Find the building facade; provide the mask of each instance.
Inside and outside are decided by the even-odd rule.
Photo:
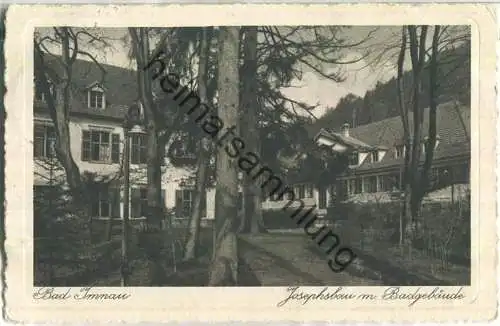
[[[313,183],[303,183],[290,185],[294,190],[296,197],[302,199],[307,206],[316,206],[318,216],[326,214],[327,208],[339,203],[354,202],[360,203],[377,202],[389,202],[401,199],[401,178],[404,158],[406,149],[404,144],[402,123],[400,117],[394,117],[353,128],[346,124],[338,130],[321,129],[313,138],[318,146],[340,153],[344,152],[349,153],[348,169],[328,186],[320,188]],[[435,146],[433,163],[430,173],[431,188],[423,201],[455,201],[470,195],[470,109],[455,103],[445,103],[437,108],[437,140]],[[264,209],[281,209],[285,204],[288,198],[269,198],[264,203]],[[428,125],[428,109],[425,109],[422,131],[422,165],[426,148]]]
[[[399,116],[352,128],[346,125],[340,130],[321,129],[313,138],[317,145],[332,151],[350,153],[348,171],[325,187],[319,187],[312,182],[305,181],[291,185],[296,199],[300,199],[308,206],[316,205],[318,215],[326,214],[327,208],[341,202],[386,202],[400,198],[401,170],[406,149],[403,143],[402,123]],[[105,64],[101,66],[106,72],[103,78],[101,69],[91,62],[77,60],[73,67],[74,88],[71,101],[69,129],[72,155],[81,172],[103,177],[119,176],[122,172],[124,137],[123,122],[128,108],[138,101],[138,96],[135,71]],[[432,191],[425,200],[449,201],[468,195],[470,163],[470,109],[451,103],[440,105],[437,111],[437,140],[431,174]],[[41,191],[56,180],[64,179],[64,171],[54,163],[53,146],[55,139],[55,130],[47,108],[47,103],[35,79],[33,156],[34,160],[34,179],[35,191]],[[175,166],[166,157],[163,163],[162,183],[162,197],[166,208],[172,211],[176,220],[186,221],[193,209],[195,168]],[[134,134],[131,138],[130,156],[131,170],[130,212],[131,218],[143,218],[146,206],[146,138],[144,134]],[[100,190],[93,194],[91,211],[94,218],[100,219],[119,218],[123,216],[123,188],[118,181],[115,186]],[[208,221],[214,218],[215,188],[209,187],[203,202],[203,218]],[[278,198],[274,196],[263,200],[263,210],[274,210],[283,208],[289,198]],[[422,151],[426,149],[425,139],[428,128],[427,113],[424,113]],[[180,143],[179,155],[193,155],[184,143]]]
[[[135,72],[131,70],[108,65],[102,65],[106,76],[103,80],[101,70],[93,63],[77,59],[73,67],[73,76],[74,87],[71,100],[69,129],[71,153],[82,174],[92,175],[96,178],[108,178],[120,180],[120,173],[123,173],[124,131],[123,125],[126,112],[138,99]],[[64,182],[64,172],[55,159],[53,145],[56,139],[54,125],[48,111],[47,102],[35,79],[34,104],[34,123],[33,146],[34,168],[34,193],[42,191],[48,186]],[[194,191],[194,168],[175,166],[165,157],[162,170],[162,196],[165,207],[173,212],[175,219],[185,221],[190,215],[193,207]],[[131,218],[143,218],[146,206],[146,136],[139,133],[131,135],[130,144],[130,214]],[[91,194],[91,211],[94,219],[122,218],[123,214],[123,188],[118,181]],[[213,219],[215,191],[210,187],[204,199],[204,219]],[[180,155],[190,155],[189,150],[181,147],[177,149]]]

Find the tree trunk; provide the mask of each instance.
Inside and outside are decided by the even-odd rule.
[[[209,158],[210,158],[210,140],[207,138],[202,138],[200,142],[197,166],[196,183],[196,187],[193,204],[193,211],[190,220],[188,233],[184,255],[184,260],[190,260],[196,258],[198,249],[199,241],[200,227],[202,215],[203,203],[202,201],[206,199],[206,187]]]
[[[216,235],[215,244],[215,256],[210,267],[209,286],[233,285],[237,283],[237,269],[238,263],[236,234],[234,229],[237,216],[238,191],[237,160],[231,158],[224,146],[219,146],[217,153],[216,176],[217,183],[216,187],[215,218]],[[219,109],[218,113],[226,129],[236,125],[236,134],[238,134],[239,114],[238,115],[239,99],[239,27],[226,26],[220,28],[219,40],[220,44],[218,68]]]
[[[204,136],[199,142],[199,151],[197,165],[196,184],[196,188],[193,206],[193,210],[189,226],[188,235],[185,247],[184,260],[188,260],[196,258],[199,241],[200,226],[202,215],[203,201],[206,197],[206,189],[207,175],[210,156],[210,139]],[[207,88],[208,80],[207,80],[209,48],[210,43],[209,28],[202,28],[202,34],[200,52],[200,57],[198,73],[198,91],[201,103],[208,103],[207,92]]]
[[[438,85],[437,80],[437,65],[438,45],[440,30],[440,26],[435,26],[434,30],[429,68],[429,115],[428,138],[426,144],[425,159],[421,178],[422,186],[421,188],[422,192],[421,197],[423,198],[428,189],[430,184],[429,179],[429,172],[431,169],[434,156],[434,151],[436,142],[437,128],[437,101],[436,103]]]
[[[260,143],[259,130],[257,126],[258,105],[257,96],[257,26],[250,26],[245,28],[245,43],[243,49],[244,58],[241,78],[243,87],[241,99],[242,119],[242,127],[241,134],[245,142],[247,150],[260,156]],[[245,174],[243,185],[243,209],[241,219],[240,232],[245,233],[249,232],[254,233],[258,233],[264,230],[263,224],[261,192],[260,183],[252,180],[251,176]]]
[[[410,174],[410,198],[409,203],[411,216],[407,230],[410,232],[408,237],[413,240],[416,236],[416,224],[418,223],[419,211],[422,198],[421,184],[420,161],[422,146],[423,111],[420,105],[421,81],[421,75],[425,58],[425,41],[427,30],[427,26],[421,26],[420,40],[417,37],[417,27],[409,25],[408,30],[410,42],[410,53],[412,65],[413,81],[412,89],[413,125],[413,132],[411,153]]]
[[[400,52],[398,58],[397,80],[399,109],[403,127],[403,143],[405,150],[403,150],[404,159],[403,160],[402,172],[400,176],[400,190],[403,196],[402,200],[403,202],[401,209],[400,241],[400,245],[402,245],[404,241],[404,233],[406,233],[405,221],[410,218],[409,209],[410,187],[409,188],[410,173],[410,169],[409,165],[411,160],[411,152],[410,150],[411,146],[408,115],[408,108],[405,102],[405,89],[403,80],[404,72],[404,64],[407,40],[406,31],[405,32],[406,27],[402,27],[402,35]]]
[[[148,121],[147,134],[147,201],[148,211],[146,215],[149,224],[159,228],[163,216],[163,206],[161,192],[161,179],[162,175],[160,158],[158,138],[156,128],[154,121]]]
[[[70,91],[71,75],[71,64],[69,56],[69,46],[67,38],[67,32],[64,28],[61,37],[66,37],[66,41],[61,41],[63,50],[61,60],[64,67],[61,78],[62,82],[55,85],[55,99],[52,92],[45,71],[38,73],[40,86],[45,96],[49,110],[50,115],[55,127],[57,139],[55,148],[57,157],[65,170],[67,182],[76,200],[81,199],[82,185],[80,171],[73,158],[70,146],[69,119],[69,115],[71,95]],[[40,48],[35,47],[35,59],[39,62],[40,66],[44,67],[44,59]]]
[[[163,142],[159,140],[159,132],[157,124],[159,117],[156,113],[152,97],[152,78],[149,70],[143,69],[149,61],[149,38],[147,28],[129,28],[129,32],[131,36],[133,45],[134,53],[137,63],[138,84],[140,100],[144,110],[144,117],[146,126],[147,138],[147,206],[146,221],[142,226],[139,236],[140,245],[143,249],[147,259],[147,264],[149,271],[150,286],[161,285],[162,280],[164,273],[161,263],[161,257],[162,245],[165,241],[161,236],[161,222],[164,216],[164,206],[162,202],[161,189],[161,181],[162,175],[161,168],[161,164],[163,149],[159,148]]]
[[[61,46],[62,54],[60,60],[62,66],[61,75],[57,79],[54,75],[51,80],[55,90],[55,95],[52,91],[47,77],[49,70],[45,68],[43,52],[39,44],[35,44],[35,59],[42,70],[38,74],[39,84],[44,94],[49,109],[49,113],[54,124],[56,135],[56,140],[55,149],[57,157],[64,169],[67,183],[70,189],[73,201],[78,211],[88,218],[88,224],[89,240],[92,241],[93,234],[92,229],[92,218],[89,207],[88,196],[84,188],[79,168],[73,158],[71,150],[71,140],[69,128],[69,120],[71,101],[72,64],[76,53],[70,54],[71,48],[69,41],[69,35],[70,31],[67,27],[63,27],[58,30],[58,35],[61,39]],[[75,51],[76,43],[71,50]],[[74,42],[78,42],[75,38]]]

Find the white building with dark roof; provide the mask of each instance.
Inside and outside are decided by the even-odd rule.
[[[342,176],[336,190],[339,198],[346,200],[362,201],[371,200],[386,201],[391,199],[390,193],[398,194],[400,187],[401,171],[403,166],[404,154],[406,150],[403,140],[402,122],[399,116],[353,128],[348,135],[372,146],[372,150],[361,148],[352,152],[352,162],[346,174]],[[464,107],[454,103],[446,103],[437,108],[437,136],[432,167],[430,175],[432,188],[426,200],[452,200],[452,196],[465,196],[469,186],[470,154],[470,109]],[[424,114],[423,131],[421,145],[424,154],[428,128],[428,114],[426,109]],[[422,154],[421,159],[422,165],[426,155]],[[410,116],[410,126],[414,125]],[[331,132],[333,139],[336,133]]]
[[[313,138],[317,144],[336,152],[349,152],[349,166],[347,172],[339,176],[337,180],[331,180],[331,186],[321,189],[312,183],[304,182],[290,186],[294,189],[296,197],[302,199],[307,206],[317,205],[317,215],[326,214],[326,208],[338,203],[353,202],[389,202],[400,198],[400,184],[405,150],[401,117],[398,116],[352,128],[345,124],[338,130],[320,129]],[[451,201],[466,196],[469,192],[470,182],[469,178],[470,164],[470,109],[455,103],[444,103],[437,108],[437,139],[431,173],[431,190],[424,201]],[[270,198],[264,204],[264,208],[275,209],[282,208],[287,199]],[[426,109],[424,114],[422,147],[425,152],[425,142],[428,129],[428,114]],[[422,164],[426,156],[422,155]],[[410,126],[412,126],[412,120],[410,115]]]
[[[120,173],[123,155],[124,138],[123,123],[128,108],[138,100],[136,73],[128,69],[102,64],[103,71],[93,62],[77,60],[73,66],[73,84],[69,128],[72,155],[82,174],[87,172],[102,177],[114,177]],[[41,191],[50,183],[49,179],[63,180],[65,178],[63,169],[54,169],[53,165],[52,144],[55,140],[55,131],[46,101],[35,80],[33,153],[34,157],[34,183],[35,191]],[[165,157],[162,176],[162,196],[166,207],[175,211],[175,216],[181,223],[189,217],[193,206],[194,192],[193,184],[194,168],[173,166]],[[143,218],[146,205],[146,136],[141,134],[134,134],[131,139],[130,157],[131,169],[130,213],[132,218]],[[95,219],[120,218],[123,214],[123,188],[118,184],[93,194],[91,211]],[[208,189],[205,201],[204,219],[213,219],[215,189]],[[57,64],[50,64],[51,69],[58,69]]]

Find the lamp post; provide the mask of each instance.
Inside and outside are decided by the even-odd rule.
[[[446,184],[448,184],[450,185],[451,193],[451,203],[453,206],[454,202],[454,187],[451,170],[445,169],[443,174],[444,174],[446,182]]]
[[[139,134],[143,133],[141,125],[141,117],[139,105],[134,104],[129,108],[125,118],[123,127],[124,129],[124,149],[123,153],[124,157],[124,201],[123,216],[122,239],[122,251],[121,274],[121,286],[126,287],[128,284],[129,269],[128,252],[129,233],[130,197],[130,137],[134,134]]]

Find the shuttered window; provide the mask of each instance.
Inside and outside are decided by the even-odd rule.
[[[148,202],[147,197],[147,187],[140,187],[136,188],[131,188],[131,217],[134,218],[146,217],[147,215]],[[165,204],[165,190],[161,189],[161,201],[162,199],[161,205],[164,206]]]

